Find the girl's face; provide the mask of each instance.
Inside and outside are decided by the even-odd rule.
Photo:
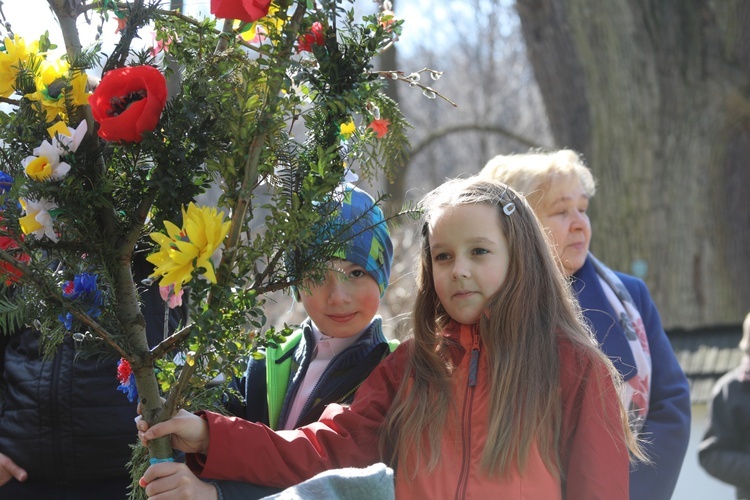
[[[498,216],[497,208],[486,204],[465,204],[456,206],[434,209],[429,226],[429,242],[432,261],[433,278],[437,295],[442,305],[451,318],[462,324],[472,324],[477,323],[490,297],[498,291],[503,283],[507,274],[509,263],[509,253],[506,239],[497,220]]]
[[[325,280],[317,283],[308,283],[309,291],[300,290],[300,298],[306,312],[321,332],[328,336],[336,338],[349,338],[359,333],[368,326],[377,312],[380,302],[380,289],[375,279],[360,266],[347,260],[331,259],[331,270],[327,272]]]
[[[591,227],[587,211],[590,200],[577,176],[570,176],[553,183],[535,206],[535,213],[546,230],[554,250],[567,276],[571,276],[583,266],[588,254],[591,237]]]

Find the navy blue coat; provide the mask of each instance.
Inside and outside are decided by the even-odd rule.
[[[675,487],[687,448],[689,439],[691,407],[688,381],[677,360],[662,325],[659,314],[644,281],[629,275],[615,272],[631,295],[642,318],[647,335],[652,364],[651,391],[648,416],[640,434],[646,440],[644,447],[653,464],[635,463],[630,474],[630,498],[636,500],[669,500]],[[591,260],[587,259],[583,267],[573,275],[573,288],[585,315],[605,353],[626,381],[636,375],[634,359],[623,329],[617,320],[615,312],[605,295]]]
[[[117,389],[116,367],[119,357],[81,357],[73,339],[68,335],[51,359],[45,359],[39,349],[39,333],[29,328],[11,337],[0,336],[0,450],[28,472],[28,479],[23,484],[13,480],[0,489],[0,498],[22,499],[27,498],[98,498],[125,499],[130,480],[126,465],[131,455],[129,445],[136,443],[136,432],[133,421],[136,415],[136,403],[130,403],[125,395]],[[164,303],[160,297],[157,285],[153,285],[142,297],[150,345],[156,345],[163,337]],[[181,316],[178,309],[170,314],[170,325],[173,329]]]

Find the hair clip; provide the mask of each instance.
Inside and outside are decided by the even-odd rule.
[[[512,202],[507,202],[503,207],[503,212],[507,215],[509,216],[515,212],[516,207],[514,203]]]

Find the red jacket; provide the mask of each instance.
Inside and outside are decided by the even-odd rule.
[[[489,477],[480,470],[480,462],[486,436],[488,413],[488,392],[486,360],[480,348],[477,385],[470,389],[467,382],[470,351],[478,342],[479,335],[470,326],[462,326],[446,335],[460,341],[452,357],[460,361],[453,375],[459,422],[449,414],[445,429],[453,429],[457,434],[447,432],[441,448],[442,458],[436,470],[411,480],[400,466],[396,471],[396,492],[398,498],[445,498],[570,499],[627,499],[629,458],[618,413],[619,398],[605,368],[580,355],[568,341],[560,340],[561,390],[563,401],[563,423],[560,455],[565,479],[562,485],[547,471],[535,449],[531,453],[525,474],[499,479]],[[203,415],[209,424],[210,442],[208,455],[190,455],[187,460],[195,472],[205,478],[240,480],[263,485],[286,487],[300,482],[326,469],[346,467],[364,467],[381,460],[378,445],[378,429],[389,409],[404,372],[408,341],[381,363],[360,388],[351,408],[329,404],[319,421],[296,430],[274,432],[265,426],[208,412]],[[402,467],[409,457],[403,457],[398,461]]]

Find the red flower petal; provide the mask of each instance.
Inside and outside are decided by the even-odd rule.
[[[210,12],[218,18],[229,19],[237,19],[249,23],[259,20],[267,15],[271,0],[211,0]]]
[[[377,138],[380,139],[384,137],[387,134],[390,123],[389,120],[383,119],[375,119],[369,124],[369,128],[371,128],[375,133]]]
[[[153,130],[158,123],[162,111],[166,103],[167,93],[166,80],[159,70],[151,66],[140,66],[115,69],[106,73],[96,90],[89,98],[93,116],[100,126],[97,135],[108,141],[141,142],[143,133]]]

